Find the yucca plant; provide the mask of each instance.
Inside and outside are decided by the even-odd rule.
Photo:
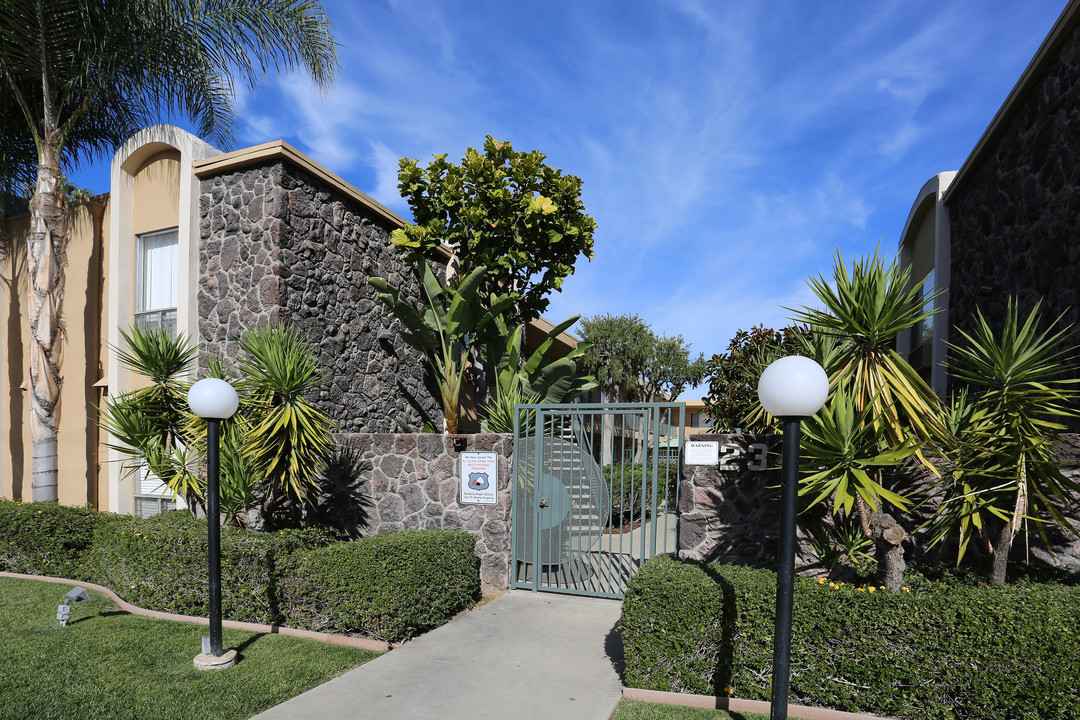
[[[535,410],[517,410],[517,405],[540,403],[540,396],[536,393],[528,393],[517,383],[513,383],[508,391],[504,391],[497,385],[496,396],[482,407],[483,419],[480,424],[484,432],[491,433],[514,433],[515,417],[519,418],[520,426],[523,428],[532,423],[535,416]]]
[[[1039,302],[1022,321],[1015,301],[1010,299],[1000,334],[995,334],[981,311],[977,311],[973,332],[958,331],[964,343],[951,346],[954,359],[949,368],[954,379],[980,393],[973,404],[963,399],[953,412],[964,423],[957,427],[960,464],[946,487],[947,497],[932,522],[932,539],[940,541],[956,530],[960,531],[962,553],[973,530],[979,532],[992,556],[991,582],[1004,583],[1008,557],[1015,537],[1031,522],[1045,543],[1044,522],[1051,521],[1068,534],[1077,534],[1060,510],[1080,498],[1080,484],[1060,471],[1053,449],[1054,441],[1065,428],[1057,419],[1078,416],[1071,404],[1080,399],[1078,368],[1074,348],[1065,346],[1072,336],[1071,327],[1061,327],[1061,316],[1042,331]]]
[[[899,466],[917,450],[917,442],[911,439],[891,448],[885,441],[885,429],[871,421],[872,406],[857,412],[848,395],[845,386],[841,385],[833,389],[828,402],[816,415],[804,421],[801,451],[803,477],[798,494],[813,496],[808,508],[831,498],[833,515],[842,512],[845,517],[852,517],[854,507],[859,501],[874,512],[881,512],[883,500],[906,512],[910,504],[910,500],[882,486],[880,471],[884,468]]]
[[[873,542],[863,534],[856,521],[837,518],[834,524],[830,524],[823,520],[816,526],[811,528],[809,542],[811,548],[817,556],[822,566],[832,572],[839,564],[845,564],[853,568],[858,568],[865,562],[873,559]]]
[[[120,442],[108,444],[127,458],[124,462],[124,474],[133,474],[141,465],[158,478],[176,495],[182,496],[191,506],[204,496],[204,483],[196,471],[199,463],[188,449],[192,439],[190,432],[192,417],[187,407],[186,396],[191,381],[183,380],[198,352],[185,337],[173,335],[162,329],[146,329],[135,327],[129,333],[121,331],[125,347],[114,348],[122,365],[132,371],[148,378],[151,382],[147,387],[110,397],[101,412],[101,426]]]
[[[927,297],[922,296],[921,283],[912,283],[910,270],[901,267],[896,259],[888,264],[877,254],[854,262],[850,274],[839,252],[836,256],[832,284],[822,276],[808,280],[823,309],[805,307],[794,312],[794,319],[812,326],[814,333],[834,337],[836,345],[829,363],[831,386],[846,385],[858,413],[872,407],[871,421],[882,429],[885,443],[901,445],[913,436],[925,442],[942,437],[944,428],[940,420],[940,403],[935,393],[895,349],[896,336],[932,316],[924,307],[940,293]],[[929,467],[933,468],[920,452],[919,457]]]
[[[823,356],[819,359],[828,372],[834,399],[829,408],[835,408],[840,391],[851,408],[851,430],[863,442],[873,443],[874,449],[865,444],[859,453],[864,458],[888,459],[888,464],[899,464],[899,459],[913,455],[933,473],[939,472],[923,449],[923,445],[941,445],[946,435],[938,398],[928,385],[894,349],[896,337],[932,315],[924,309],[931,298],[923,297],[920,283],[911,283],[910,270],[902,268],[896,259],[888,264],[876,253],[853,263],[850,273],[838,251],[831,283],[822,276],[810,279],[809,284],[823,307],[795,310],[794,319],[812,327],[812,348]],[[849,489],[849,496],[834,501],[834,508],[853,503],[863,534],[870,538],[873,515],[881,510],[871,499],[883,499],[903,510],[910,499],[898,493],[882,494],[874,489],[883,487],[883,465],[844,470],[847,481],[834,480],[834,490]],[[841,438],[821,433],[816,451],[821,465],[838,467],[851,461],[851,447],[830,442]],[[903,556],[887,552],[880,546],[879,565],[892,586],[898,584]],[[836,408],[830,421],[835,424],[849,421]],[[831,463],[823,454],[831,448]]]
[[[296,328],[280,323],[250,330],[239,340],[240,351],[238,362],[241,378],[236,387],[243,398],[241,417],[247,424],[239,451],[249,464],[252,473],[266,483],[267,498],[274,503],[290,498],[300,501],[308,499],[317,482],[333,444],[334,423],[326,414],[313,405],[310,397],[325,381],[312,346]]]

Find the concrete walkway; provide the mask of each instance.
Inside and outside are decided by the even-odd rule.
[[[615,627],[622,611],[620,601],[517,590],[507,594],[360,667],[256,716],[254,720],[342,720],[356,718],[371,720],[609,720],[621,696],[621,684],[616,668],[622,664],[622,644]]]

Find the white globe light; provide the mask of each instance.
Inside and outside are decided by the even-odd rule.
[[[189,391],[187,396],[188,404],[192,412],[204,419],[225,420],[232,416],[238,408],[238,396],[234,388],[226,381],[215,378],[205,378],[195,383]]]
[[[759,379],[758,394],[761,404],[770,415],[780,418],[800,418],[813,416],[822,406],[828,396],[829,380],[823,368],[812,359],[801,356],[788,356],[775,361],[766,368]]]

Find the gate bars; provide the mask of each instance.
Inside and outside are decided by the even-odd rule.
[[[511,587],[610,598],[622,598],[627,582],[645,560],[657,553],[674,552],[681,450],[684,439],[686,412],[684,403],[600,404],[577,403],[560,405],[518,405],[515,423],[512,519]]]

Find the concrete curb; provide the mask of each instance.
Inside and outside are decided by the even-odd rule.
[[[744,712],[770,715],[770,702],[757,701],[734,698],[656,691],[624,687],[622,693],[624,698],[656,703],[738,712]],[[789,705],[789,715],[802,720],[886,720],[879,716],[841,711],[824,708],[793,705]]]
[[[368,638],[356,637],[296,629],[273,625],[224,620],[221,626],[229,628],[269,634],[279,634],[305,638],[318,641],[382,652],[390,650],[389,643]],[[144,609],[124,601],[110,589],[100,585],[69,579],[4,572],[0,572],[0,577],[23,579],[82,586],[107,595],[124,610],[130,613],[160,619],[209,625],[208,618],[190,616]]]

